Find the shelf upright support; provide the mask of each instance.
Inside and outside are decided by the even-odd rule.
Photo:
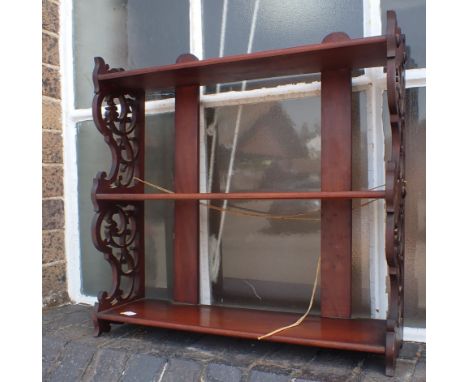
[[[174,176],[174,187],[176,193],[199,193],[199,84],[176,86],[175,91],[175,143]],[[173,274],[173,300],[179,303],[198,304],[199,300],[199,203],[195,200],[177,200],[175,204],[174,227]],[[177,58],[177,63],[196,61],[198,60],[193,54],[183,54]]]
[[[350,191],[352,186],[351,161],[352,157],[351,124],[351,69],[347,67],[341,67],[338,57],[336,63],[336,68],[324,69],[321,75],[321,191]],[[351,200],[322,200],[321,207],[321,316],[331,318],[351,318],[351,271],[352,267],[351,244],[352,231],[351,206]],[[345,33],[337,32],[324,37],[323,43],[346,41],[350,39]]]
[[[91,196],[95,212],[92,227],[92,236],[95,247],[104,254],[105,260],[110,263],[112,270],[112,286],[110,291],[100,291],[93,315],[95,336],[110,330],[110,321],[98,319],[97,313],[114,308],[145,296],[144,231],[144,201],[110,201],[98,200],[96,195],[100,193],[119,193],[136,194],[144,192],[144,185],[136,181],[134,177],[144,178],[145,93],[141,90],[131,90],[103,85],[99,79],[99,75],[123,71],[123,69],[110,69],[101,57],[96,57],[93,78],[95,93],[92,106],[93,118],[97,128],[104,138],[111,151],[112,159],[111,168],[108,173],[102,171],[94,178]]]

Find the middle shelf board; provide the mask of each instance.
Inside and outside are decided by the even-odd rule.
[[[96,200],[122,201],[164,200],[280,200],[287,199],[291,200],[298,199],[385,199],[385,191],[370,191],[332,191],[302,192],[249,192],[227,193],[164,193],[156,194],[134,193],[96,193]]]
[[[154,90],[189,85],[198,85],[202,86],[256,79],[295,75],[300,75],[320,72],[326,69],[334,69],[343,68],[356,69],[383,66],[386,62],[387,41],[385,36],[377,36],[341,41],[307,45],[284,49],[272,50],[247,54],[208,59],[199,61],[183,62],[170,65],[99,74],[98,79],[101,87],[116,88],[122,88],[130,90]]]

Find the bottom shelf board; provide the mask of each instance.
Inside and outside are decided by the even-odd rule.
[[[97,313],[98,319],[170,329],[183,330],[202,333],[254,339],[278,328],[294,323],[300,316],[299,314],[215,306],[175,304],[164,301],[145,299],[140,299],[114,308]],[[352,350],[385,354],[385,343],[386,321],[370,319],[337,319],[309,316],[302,324],[269,337],[264,341],[269,341],[346,350]]]

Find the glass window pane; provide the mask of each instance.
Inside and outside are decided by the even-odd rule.
[[[354,317],[370,317],[370,270],[369,266],[370,250],[370,231],[369,227],[372,222],[372,211],[368,200],[353,199],[352,204],[352,311]],[[368,189],[368,166],[367,153],[368,149],[367,132],[367,98],[365,92],[353,93],[352,100],[352,186],[353,190],[361,190]]]
[[[425,327],[426,311],[426,211],[426,143],[426,88],[411,88],[406,91],[407,100],[406,105],[406,159],[405,163],[406,167],[407,193],[405,207],[405,302],[404,306],[405,326],[416,327]],[[384,107],[384,123],[386,139],[386,152],[390,151],[390,128],[388,116],[388,108]],[[384,95],[384,106],[386,106],[387,99]]]
[[[109,290],[111,286],[111,267],[104,259],[103,254],[97,251],[92,243],[91,232],[91,224],[94,214],[90,196],[92,181],[98,171],[108,171],[111,164],[111,155],[108,147],[92,121],[77,123],[77,140],[79,215],[81,259],[82,292],[86,295],[96,296],[100,290]],[[167,298],[171,291],[173,202],[145,202],[145,261],[146,295],[150,297]],[[150,182],[171,189],[173,185],[173,145],[174,134],[173,113],[147,116],[145,133],[146,137],[145,158],[146,173],[145,178]],[[146,192],[155,192],[150,187],[146,187]]]
[[[228,207],[235,208],[234,213],[226,213],[219,248],[217,238],[219,234],[222,216],[218,211],[209,210],[209,244],[213,296],[216,304],[251,306],[259,308],[304,311],[308,305],[320,249],[320,202],[316,200],[294,201],[238,201],[229,203]],[[208,129],[208,181],[213,192],[226,192],[228,179],[231,192],[250,191],[301,191],[320,190],[320,157],[321,153],[320,114],[320,97],[308,98],[250,105],[222,107],[206,110],[205,116]],[[361,316],[369,316],[368,218],[365,206],[361,209],[359,203],[354,206],[353,217],[353,314]],[[353,187],[359,189],[367,187],[366,101],[364,93],[353,93]],[[228,176],[237,119],[239,124],[232,175]],[[254,211],[275,215],[274,219],[240,215],[238,211],[250,214]],[[317,314],[320,304],[319,289],[314,306]],[[223,202],[212,201],[213,206],[223,207]],[[293,219],[283,219],[285,215]]]
[[[382,10],[382,33],[386,34],[386,10],[396,10],[398,23],[406,37],[406,41],[408,56],[406,67],[413,68],[426,67],[426,0],[382,0],[381,4]]]
[[[93,91],[91,75],[94,65],[93,57],[100,56],[112,67],[130,69],[174,63],[180,54],[189,52],[190,48],[189,15],[189,0],[167,1],[137,0],[102,0],[98,1],[86,0],[73,1],[73,40],[74,64],[75,108],[90,108]]]
[[[252,51],[258,51],[290,47],[321,42],[324,37],[331,32],[340,31],[346,32],[352,38],[361,37],[363,33],[363,12],[361,0],[334,0],[330,1],[312,0],[269,0],[267,1],[260,1],[253,39]],[[217,0],[203,0],[204,54],[205,58],[220,56],[220,44],[224,43],[224,49],[223,56],[246,53],[248,44],[256,0],[238,1],[228,1],[227,15],[223,35],[222,28],[223,1]],[[220,40],[224,34],[224,42]]]
[[[228,1],[226,20],[223,25],[223,1],[217,0],[203,0],[203,22],[204,58],[224,56],[247,53],[251,30],[253,31],[252,40],[252,52],[274,49],[285,48],[314,43],[320,43],[325,36],[332,32],[339,31],[345,32],[352,38],[361,37],[363,33],[363,17],[362,0],[335,0],[331,1],[311,0],[294,0],[288,1],[278,0],[260,1],[257,18],[252,28],[256,0],[240,1]],[[314,75],[287,77],[282,79],[253,81],[248,82],[247,89],[259,88],[295,82],[309,82],[319,80],[321,76]],[[240,90],[241,84],[224,84],[218,91],[223,91]],[[208,87],[206,92],[211,93],[217,91],[214,87]]]
[[[98,171],[109,171],[111,164],[111,157],[110,152],[102,136],[97,130],[92,121],[77,123],[77,153],[78,175],[78,198],[81,263],[82,293],[86,295],[96,296],[100,290],[110,290],[112,284],[111,269],[109,264],[105,260],[103,254],[98,251],[93,245],[91,233],[91,226],[94,213],[91,198],[91,191],[93,179],[96,175]]]

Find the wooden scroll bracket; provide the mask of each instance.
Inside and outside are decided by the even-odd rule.
[[[145,296],[144,251],[144,201],[121,201],[112,203],[96,199],[96,193],[144,193],[144,185],[135,183],[134,176],[144,176],[144,132],[145,128],[144,99],[144,92],[111,89],[100,85],[97,75],[116,72],[123,69],[110,69],[101,58],[96,58],[93,76],[95,91],[92,108],[94,121],[98,129],[103,136],[112,153],[112,165],[109,173],[99,172],[94,180],[91,195],[95,212],[92,227],[92,236],[95,247],[104,254],[105,260],[110,263],[112,271],[112,287],[110,292],[100,291],[93,315],[96,336],[110,329],[109,322],[99,319],[97,315],[101,311],[119,306]]]

